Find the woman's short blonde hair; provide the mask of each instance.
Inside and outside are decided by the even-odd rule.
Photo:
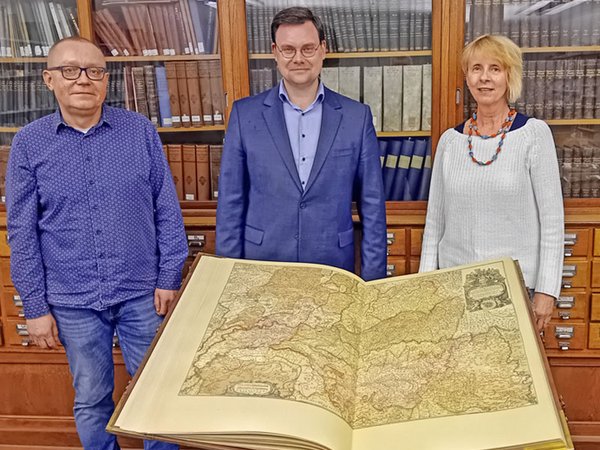
[[[508,86],[506,95],[508,103],[513,103],[520,97],[522,88],[522,74],[523,68],[522,53],[519,47],[511,40],[505,36],[485,34],[479,37],[465,46],[462,53],[461,62],[463,72],[466,76],[469,66],[469,62],[475,54],[481,54],[498,60],[503,67],[507,74],[507,84]]]

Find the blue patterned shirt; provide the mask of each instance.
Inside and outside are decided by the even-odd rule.
[[[71,307],[103,310],[114,304],[153,292],[155,288],[176,289],[180,287],[182,266],[187,255],[187,246],[182,217],[173,182],[158,134],[150,121],[136,113],[104,105],[100,122],[84,133],[66,125],[59,111],[31,123],[22,129],[13,140],[6,176],[7,221],[11,258],[11,274],[13,282],[23,301],[25,317],[35,318],[49,313],[49,304]]]

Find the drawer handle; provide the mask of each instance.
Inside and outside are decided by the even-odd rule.
[[[573,296],[560,296],[555,302],[555,306],[559,309],[570,309],[574,307],[575,301],[575,297]]]
[[[570,312],[562,311],[559,312],[559,317],[563,320],[567,320],[571,318]]]
[[[565,289],[569,289],[573,287],[571,282],[565,281],[563,280],[562,284],[562,288]]]
[[[567,245],[574,245],[577,243],[578,237],[577,233],[565,233],[564,236],[564,244]]]
[[[17,335],[22,336],[29,336],[29,335],[26,324],[16,324],[16,329]]]
[[[28,339],[22,339],[21,341],[21,345],[25,347],[29,347],[31,345],[31,341]]]
[[[571,248],[565,248],[564,251],[564,255],[565,257],[569,257],[573,255],[573,249]]]
[[[572,277],[576,276],[577,272],[577,265],[565,265],[563,266],[562,275],[564,277]]]
[[[561,351],[568,351],[570,348],[570,342],[562,342],[562,341],[558,343],[558,346]]]

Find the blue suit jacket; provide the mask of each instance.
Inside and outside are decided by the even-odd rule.
[[[216,253],[223,256],[262,260],[322,263],[354,271],[354,237],[352,217],[352,200],[356,199],[363,229],[361,252],[361,275],[365,280],[381,278],[386,275],[386,239],[385,204],[382,181],[378,145],[370,110],[367,106],[325,88],[320,136],[313,166],[305,189],[302,188],[289,141],[282,104],[277,87],[252,97],[242,99],[234,103],[225,138],[218,189]]]

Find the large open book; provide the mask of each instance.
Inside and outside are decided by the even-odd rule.
[[[530,318],[530,310],[517,263],[507,259],[426,273],[365,282],[351,273],[331,267],[311,264],[258,262],[203,256],[197,263],[174,310],[168,318],[144,364],[118,406],[107,428],[113,433],[174,441],[202,449],[303,450],[370,450],[573,449],[569,434],[555,397],[540,344]]]

